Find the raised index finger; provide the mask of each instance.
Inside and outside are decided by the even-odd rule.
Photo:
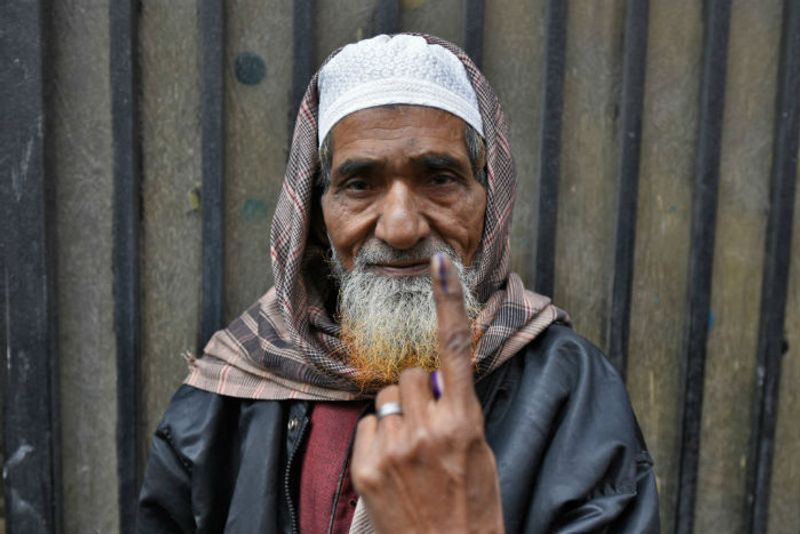
[[[441,364],[441,370],[444,387],[442,398],[453,398],[462,402],[467,397],[475,399],[475,394],[473,381],[471,337],[470,329],[464,306],[463,289],[458,274],[450,259],[445,254],[439,253],[432,258],[431,268],[437,315],[439,351]]]

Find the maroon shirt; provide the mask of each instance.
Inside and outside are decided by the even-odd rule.
[[[333,525],[332,534],[348,534],[358,497],[353,487],[349,471],[349,452],[351,440],[358,420],[367,402],[358,402],[320,402],[313,406],[310,418],[310,428],[301,465],[299,492],[299,530],[301,534],[314,534],[327,533],[333,512]],[[343,470],[342,488],[334,511],[334,500],[341,475]]]

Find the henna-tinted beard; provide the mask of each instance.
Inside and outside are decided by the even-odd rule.
[[[341,328],[341,339],[348,350],[351,365],[357,370],[357,381],[363,389],[373,389],[396,382],[401,370],[412,367],[420,367],[429,371],[438,367],[437,324],[431,277],[427,275],[402,277],[381,275],[372,267],[389,262],[428,260],[435,253],[442,252],[448,255],[457,269],[464,291],[465,308],[470,321],[477,317],[480,307],[473,291],[474,272],[466,269],[458,256],[450,246],[440,240],[429,239],[409,250],[397,250],[374,238],[364,244],[355,260],[352,271],[346,271],[334,253],[332,259],[333,271],[339,282],[338,317]]]

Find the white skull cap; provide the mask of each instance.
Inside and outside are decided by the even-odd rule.
[[[417,105],[438,108],[458,116],[483,136],[483,125],[475,91],[469,80],[463,64],[452,52],[437,44],[429,44],[422,36],[403,35],[380,35],[347,45],[322,68],[318,76],[319,99],[318,142],[320,146],[328,133],[339,120],[356,111],[379,106],[397,104]]]

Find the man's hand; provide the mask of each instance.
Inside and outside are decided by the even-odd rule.
[[[429,375],[421,369],[406,370],[401,374],[398,386],[390,386],[380,391],[376,399],[376,409],[388,403],[400,403],[403,414],[386,415],[379,420],[376,416],[363,417],[357,428],[351,470],[354,486],[363,499],[373,525],[379,534],[402,533],[482,533],[503,533],[502,513],[499,486],[494,456],[485,439],[481,407],[474,390],[471,360],[471,334],[464,309],[461,284],[452,264],[444,255],[439,254],[432,259],[431,268],[437,312],[443,393],[437,401],[431,390]]]

